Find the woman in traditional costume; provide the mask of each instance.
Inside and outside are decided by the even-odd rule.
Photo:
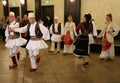
[[[101,32],[98,36],[98,38],[101,38],[102,36],[102,51],[99,57],[100,57],[101,60],[106,59],[110,60],[111,59],[115,56],[114,45],[114,37],[119,33],[119,29],[117,25],[113,22],[112,21],[112,14],[107,14],[106,17],[106,21]]]
[[[83,58],[84,60],[84,65],[83,63],[84,66],[89,65],[88,58],[88,56],[90,52],[89,53],[90,49],[90,44],[93,44],[94,42],[94,38],[92,37],[97,35],[96,31],[97,32],[92,22],[92,19],[90,14],[85,14],[84,17],[83,22],[82,22],[77,26],[76,30],[77,34],[77,38],[75,42],[74,41],[75,48],[74,52],[75,56],[80,57],[78,58]]]
[[[68,18],[68,22],[65,23],[64,34],[65,35],[63,39],[62,39],[64,42],[64,49],[63,53],[66,53],[64,54],[69,53],[73,53],[74,48],[75,48],[73,44],[73,42],[75,38],[76,34],[77,36],[76,32],[75,27],[76,29],[75,23],[74,23],[71,15],[69,15]]]

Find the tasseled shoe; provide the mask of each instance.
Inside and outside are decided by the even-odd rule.
[[[32,69],[29,69],[30,72],[34,72],[38,70],[36,69],[30,68]]]
[[[17,66],[17,64],[12,64],[14,65],[10,65],[9,68],[12,69],[16,68]]]
[[[13,65],[10,65],[9,68],[12,69],[16,68],[17,66],[17,64],[16,57],[15,56],[11,57],[11,58]]]

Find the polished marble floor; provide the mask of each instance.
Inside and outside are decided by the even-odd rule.
[[[30,64],[28,59],[26,55],[25,54],[25,49],[21,48],[19,48],[21,52],[21,59],[20,59],[18,68],[17,68],[13,70],[9,69],[8,66],[11,62],[9,56],[9,51],[8,49],[4,47],[5,42],[0,41],[0,83],[120,83],[120,57],[118,56],[115,57],[114,60],[110,61],[104,60],[106,61],[100,61],[98,57],[99,54],[93,53],[91,53],[90,60],[90,65],[87,67],[83,67],[82,64],[82,60],[77,58],[72,55],[68,55],[64,56],[62,53],[58,54],[56,52],[54,53],[48,53],[48,49],[40,51],[41,57],[41,61],[38,65],[38,69],[36,72],[32,73],[31,73],[27,70],[30,68]]]

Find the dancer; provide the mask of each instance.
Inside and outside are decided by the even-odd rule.
[[[82,65],[86,66],[89,65],[88,57],[90,52],[90,44],[93,44],[94,42],[93,35],[96,36],[97,36],[97,32],[96,34],[97,31],[94,31],[97,29],[93,28],[95,26],[93,26],[91,14],[85,14],[84,17],[83,22],[82,22],[77,26],[76,30],[77,34],[77,38],[75,42],[74,41],[75,48],[74,52],[75,56],[76,56],[83,59],[84,60],[84,64]]]
[[[55,17],[54,19],[54,23],[51,25],[50,30],[51,35],[52,33],[51,42],[52,40],[50,52],[54,52],[55,48],[55,43],[57,43],[57,53],[61,52],[60,51],[60,44],[62,32],[63,28],[62,24],[58,21],[58,17]]]
[[[26,44],[27,40],[26,40],[22,38],[20,38],[20,36],[18,32],[12,32],[11,29],[15,29],[19,28],[19,23],[15,21],[15,16],[14,12],[10,12],[9,15],[9,25],[8,23],[7,27],[5,31],[6,41],[5,47],[9,48],[10,50],[10,56],[13,64],[8,67],[11,69],[16,68],[17,67],[17,63],[16,56],[17,54],[17,58],[19,61],[20,56],[20,52],[18,51],[18,47],[22,45]]]
[[[73,42],[75,38],[76,35],[77,37],[77,34],[75,28],[76,28],[75,23],[74,23],[71,15],[69,15],[68,18],[68,22],[65,23],[64,33],[65,37],[63,38],[64,44],[64,51],[63,52],[64,54],[69,53],[73,53],[74,48],[75,48],[73,44]]]
[[[106,21],[101,32],[98,36],[98,38],[104,37],[102,39],[102,51],[99,57],[100,57],[101,60],[106,59],[110,60],[113,59],[114,55],[115,57],[114,46],[114,37],[117,36],[118,32],[119,34],[119,29],[117,25],[113,22],[112,21],[112,14],[107,14],[106,17]]]
[[[27,31],[28,31],[28,35],[30,38],[30,39],[26,47],[28,49],[30,58],[31,66],[32,68],[29,69],[30,72],[35,72],[37,69],[37,64],[35,63],[39,63],[40,59],[39,50],[49,47],[48,46],[44,41],[45,40],[49,40],[50,38],[49,31],[46,27],[41,24],[37,23],[35,20],[35,16],[33,12],[32,12],[28,14],[29,23],[31,23],[27,25],[24,27],[20,27],[22,28],[12,30],[12,31],[19,32],[23,32],[23,33]]]

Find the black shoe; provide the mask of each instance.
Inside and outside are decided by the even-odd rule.
[[[109,61],[113,59],[109,58],[107,60]]]
[[[83,57],[78,57],[80,59]]]
[[[89,62],[86,62],[82,65],[84,66],[88,66],[89,64]]]

